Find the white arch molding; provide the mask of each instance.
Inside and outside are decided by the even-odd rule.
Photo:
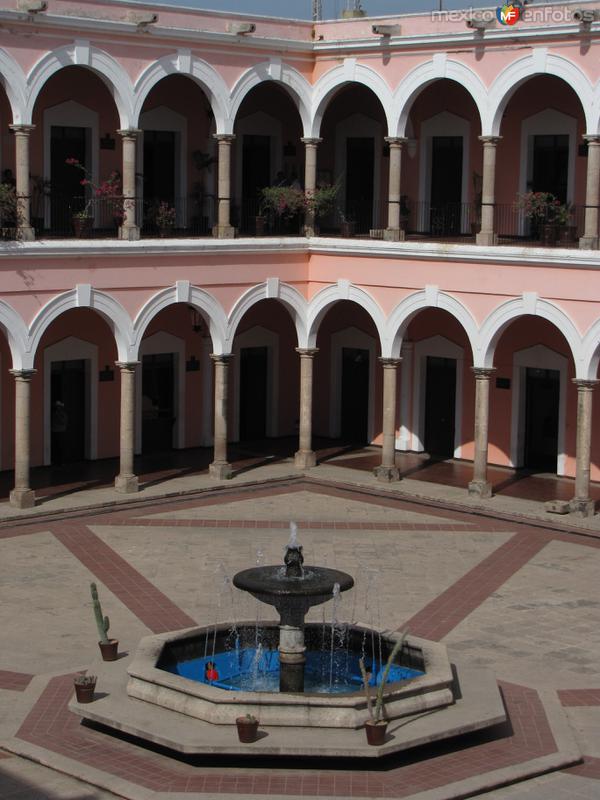
[[[185,391],[186,345],[183,339],[165,331],[159,331],[154,334],[143,339],[139,349],[139,359],[141,366],[136,371],[136,394],[135,398],[136,408],[135,443],[135,450],[136,454],[142,453],[142,387],[143,357],[147,355],[172,354],[175,356],[173,382],[174,405],[177,412],[177,416],[173,430],[172,446],[176,449],[185,448]]]
[[[255,65],[244,72],[231,90],[229,105],[229,117],[226,122],[224,130],[217,132],[232,133],[241,104],[250,91],[259,84],[272,81],[282,86],[287,92],[295,104],[300,116],[304,136],[311,136],[311,101],[313,94],[311,86],[304,76],[292,67],[277,58],[273,58],[269,61]]]
[[[307,313],[308,303],[296,288],[288,284],[282,283],[276,278],[269,278],[265,282],[252,287],[243,293],[231,309],[228,322],[226,341],[227,352],[231,352],[238,327],[244,315],[257,303],[265,299],[275,299],[282,303],[289,312],[295,327],[298,339],[298,347],[307,347]]]
[[[27,117],[27,84],[25,75],[21,67],[8,52],[0,48],[0,82],[4,88],[8,98],[12,114],[12,122],[15,124],[23,124]]]
[[[51,379],[52,363],[64,361],[81,360],[85,361],[85,431],[84,454],[86,459],[93,460],[97,459],[98,423],[97,403],[98,399],[98,346],[88,341],[83,340],[77,337],[69,336],[48,347],[44,348],[43,363],[43,423],[43,465],[51,465],[51,418],[52,414],[51,401]]]
[[[22,123],[31,124],[35,104],[42,89],[53,74],[68,66],[80,66],[89,68],[102,80],[112,94],[118,112],[120,128],[125,129],[132,127],[133,116],[133,88],[130,78],[122,65],[107,53],[83,40],[77,41],[46,54],[34,65],[27,78],[27,90],[25,116]]]
[[[279,433],[279,334],[257,324],[235,337],[233,351],[235,358],[233,362],[233,392],[235,399],[233,406],[233,441],[239,441],[240,435],[241,372],[241,349],[255,347],[267,347],[267,360],[265,426],[267,438],[277,437]]]
[[[511,466],[517,468],[523,466],[524,462],[526,423],[526,368],[550,369],[559,372],[559,401],[556,473],[564,476],[566,464],[565,439],[567,381],[568,361],[566,357],[543,345],[539,344],[513,353],[513,366],[511,412],[511,437],[510,450]]]
[[[28,334],[27,326],[19,313],[4,301],[0,299],[0,327],[5,335],[10,349],[12,362],[11,367],[16,370],[28,369],[32,368],[33,361],[28,358],[27,353],[29,335]]]
[[[428,356],[452,359],[456,362],[455,385],[454,431],[453,441],[454,445],[453,458],[461,458],[462,452],[462,426],[463,404],[464,368],[464,349],[444,336],[436,335],[425,339],[414,342],[413,402],[412,437],[412,450],[416,452],[423,452],[425,448],[425,405],[427,388],[426,383],[426,369]]]
[[[334,304],[342,300],[349,300],[354,302],[365,310],[374,324],[378,334],[379,342],[382,351],[386,324],[385,314],[379,305],[367,291],[350,283],[348,280],[340,279],[336,284],[320,290],[310,301],[308,305],[307,322],[307,341],[305,345],[299,345],[311,349],[316,347],[318,332],[321,323],[325,315]]]
[[[229,90],[222,76],[207,62],[192,55],[189,50],[182,49],[176,53],[164,56],[149,66],[141,73],[136,81],[133,108],[133,127],[137,126],[145,102],[149,94],[156,84],[167,76],[176,74],[188,76],[192,80],[201,88],[208,100],[215,118],[217,133],[231,132],[225,129],[230,115],[228,102]]]
[[[332,334],[330,348],[330,397],[329,420],[329,437],[334,438],[339,438],[341,434],[342,394],[343,348],[355,348],[368,351],[369,357],[369,372],[367,426],[367,439],[370,444],[375,437],[374,413],[375,401],[375,373],[377,350],[376,340],[365,332],[354,327],[349,327]]]

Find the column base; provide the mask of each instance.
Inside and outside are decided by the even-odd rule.
[[[579,249],[592,249],[597,250],[599,247],[599,237],[588,237],[584,236],[579,239]]]
[[[384,466],[380,465],[373,470],[374,475],[378,481],[388,483],[400,480],[399,470],[395,467]]]
[[[492,487],[490,483],[485,481],[475,480],[468,483],[468,492],[469,496],[476,497],[483,499],[489,499],[492,495]]]
[[[16,508],[25,509],[34,508],[36,500],[34,490],[30,489],[16,489],[11,490],[9,497],[10,505]]]
[[[405,241],[405,231],[399,228],[386,228],[383,232],[383,239],[386,241]]]
[[[498,238],[496,234],[492,232],[485,232],[481,231],[476,234],[476,244],[484,246],[493,246],[498,244]]]
[[[300,450],[295,453],[294,460],[294,466],[299,469],[308,469],[316,466],[316,455],[314,451],[310,450]]]
[[[595,515],[595,502],[589,498],[585,499],[575,498],[570,502],[570,512],[581,518],[591,517]]]
[[[227,462],[212,462],[209,466],[209,473],[210,477],[219,480],[226,480],[232,478],[233,472],[231,464]]]
[[[122,225],[119,230],[119,239],[127,241],[136,241],[140,240],[141,234],[139,226],[124,226]]]
[[[28,226],[22,226],[17,229],[17,234],[18,238],[22,241],[35,241],[35,229],[30,225]]]
[[[121,493],[135,493],[139,491],[139,484],[138,477],[134,475],[125,476],[119,475],[115,479],[115,490]]]
[[[235,238],[236,234],[236,230],[233,226],[227,225],[215,225],[212,229],[212,234],[214,238],[223,239],[231,239]]]

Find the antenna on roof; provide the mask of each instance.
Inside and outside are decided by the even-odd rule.
[[[312,0],[312,18],[313,22],[320,21],[322,18],[322,0]]]

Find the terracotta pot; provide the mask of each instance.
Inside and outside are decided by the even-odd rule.
[[[556,226],[551,223],[543,223],[540,227],[540,240],[541,244],[546,245],[553,245],[556,240]]]
[[[72,225],[74,232],[76,238],[83,238],[88,236],[91,230],[93,222],[92,217],[80,217],[74,216],[72,219]]]
[[[365,724],[366,737],[369,745],[379,746],[383,745],[385,741],[388,723],[386,721],[375,723],[368,720]]]
[[[256,236],[262,236],[265,234],[266,222],[266,216],[255,216],[255,232]]]
[[[238,733],[239,741],[243,743],[251,743],[256,740],[259,721],[255,719],[250,721],[247,717],[239,717],[235,719]]]
[[[113,639],[109,639],[108,643],[98,642],[98,643],[102,656],[103,661],[113,661],[117,660],[118,654],[118,640]]]
[[[77,702],[82,703],[90,703],[94,700],[95,683],[85,685],[74,683],[75,690]]]
[[[341,233],[342,237],[346,238],[350,238],[354,235],[355,227],[355,222],[341,222]]]

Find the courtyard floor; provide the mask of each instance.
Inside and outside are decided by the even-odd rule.
[[[556,705],[583,758],[577,765],[489,791],[484,797],[544,800],[596,799],[600,797],[600,523],[546,514],[541,501],[568,493],[573,484],[537,476],[537,497],[502,493],[483,503],[465,497],[462,465],[427,465],[456,478],[443,484],[425,476],[418,459],[403,462],[404,480],[391,486],[378,486],[368,470],[377,450],[357,452],[335,452],[307,476],[296,475],[287,457],[264,460],[242,453],[235,478],[218,490],[201,469],[186,469],[143,481],[144,490],[134,497],[118,496],[106,481],[69,490],[67,481],[45,496],[33,512],[17,512],[0,503],[0,624],[3,645],[0,660],[0,796],[5,800],[102,800],[114,797],[171,799],[228,797],[414,797],[423,800],[484,795],[482,776],[503,774],[503,782],[518,780],[520,763],[552,753],[557,747],[548,724],[549,702]],[[89,591],[89,581],[97,581],[104,609],[122,651],[132,653],[142,635],[230,618],[252,618],[256,608],[239,593],[229,594],[224,577],[255,563],[260,549],[268,563],[280,563],[290,520],[297,520],[307,562],[340,568],[356,576],[356,588],[343,598],[339,619],[365,621],[391,629],[408,627],[413,634],[445,642],[452,659],[494,669],[512,722],[493,737],[472,737],[459,746],[436,746],[374,764],[182,760],[85,727],[68,710],[73,673],[87,669],[98,655]],[[519,486],[515,476],[504,472],[492,478],[497,485]]]

